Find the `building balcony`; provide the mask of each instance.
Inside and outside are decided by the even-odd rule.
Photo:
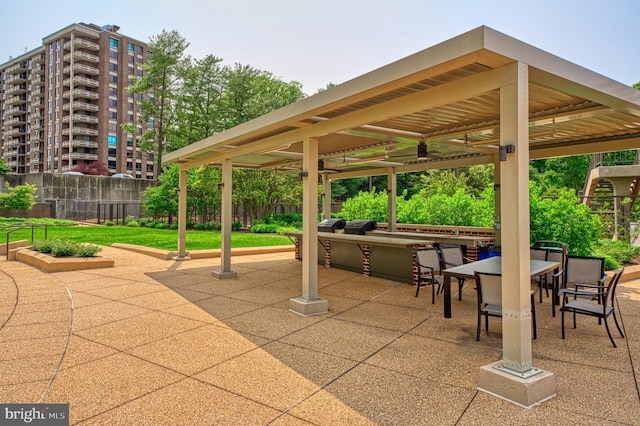
[[[26,75],[21,73],[22,74],[17,74],[13,75],[6,80],[6,84],[18,84],[23,83],[27,81]]]
[[[43,87],[37,87],[32,89],[31,94],[34,97],[44,97],[45,93],[45,91],[41,88]]]
[[[72,147],[72,148],[76,147],[83,148],[98,148],[98,142],[93,141],[75,140],[76,139],[69,141],[67,140],[62,142],[62,147],[65,148]]]
[[[17,160],[6,161],[5,159],[4,164],[5,162],[5,166],[12,168],[16,168],[18,165],[18,164]]]
[[[5,103],[6,106],[15,105],[21,105],[26,103],[26,99],[24,99],[19,96],[13,96],[6,100]]]
[[[64,98],[69,98],[72,93],[74,98],[97,99],[98,99],[100,95],[96,92],[89,91],[83,89],[75,88],[71,91],[66,91],[62,94]]]
[[[72,153],[67,153],[62,155],[62,160],[85,160],[94,161],[98,160],[98,155],[96,154],[84,153],[74,152],[70,152]]]
[[[32,68],[32,74],[35,75],[42,75],[45,73],[45,69],[44,65],[37,65]]]
[[[100,47],[99,44],[95,43],[83,38],[75,37],[73,41],[74,48],[83,48],[89,50],[95,51],[99,51]],[[68,41],[63,45],[64,49],[70,49],[72,41]]]
[[[98,121],[98,117],[86,115],[84,114],[74,114],[70,116],[68,115],[63,117],[63,118],[62,122],[67,123],[72,120],[74,121],[72,122],[81,122],[86,123],[97,124],[99,120]]]
[[[23,126],[24,125],[27,123],[19,117],[14,117],[7,120],[6,120],[4,124],[8,126],[13,126],[20,125],[21,122]]]
[[[86,65],[85,64],[75,63],[72,67],[68,66],[63,69],[64,74],[70,74],[71,69],[73,69],[74,73],[81,73],[93,75],[98,75],[99,73],[99,69],[97,68]]]
[[[20,85],[14,85],[6,90],[5,93],[7,95],[15,95],[19,94],[26,93],[26,87],[24,87]]]
[[[75,102],[63,104],[62,110],[66,111],[70,110],[72,106],[74,111],[88,111],[95,112],[99,110],[99,109],[98,105],[88,103],[79,101],[73,101]]]
[[[39,119],[43,118],[43,113],[40,111],[36,111],[31,114],[31,118],[34,119]]]
[[[64,87],[65,86],[70,86],[72,81],[74,85],[82,85],[92,87],[98,87],[100,83],[96,80],[77,75],[73,76],[75,77],[65,79],[63,82]]]
[[[99,62],[99,57],[95,55],[85,52],[78,50],[74,50],[73,55],[73,59],[77,61],[84,61],[88,62],[97,63]],[[64,55],[63,59],[68,62],[70,61],[72,53],[67,53],[69,54]]]
[[[8,109],[8,114],[11,115],[21,115],[26,114],[26,109],[23,107],[25,106],[13,106]]]
[[[5,70],[6,74],[9,75],[26,71],[26,68],[22,66],[22,63],[17,63],[9,67]]]
[[[32,87],[36,86],[41,87],[39,86],[44,86],[45,82],[43,77],[39,76],[35,76],[31,79],[31,83]]]
[[[9,139],[4,145],[4,147],[9,148],[18,146],[21,142],[21,140],[20,139],[12,138],[13,139]]]
[[[32,58],[32,63],[37,64],[41,64],[45,63],[45,58],[44,54],[39,54],[41,55],[37,55]]]
[[[6,136],[14,136],[19,134],[23,134],[25,133],[24,126],[23,126],[19,128],[13,128],[4,132]]]
[[[80,135],[97,136],[98,134],[98,130],[80,127],[73,127],[71,133],[74,135]],[[65,135],[69,135],[70,130],[67,128],[62,130],[62,134]]]

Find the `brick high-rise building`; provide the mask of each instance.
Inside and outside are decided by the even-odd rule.
[[[119,27],[112,25],[101,26],[79,23],[71,25],[43,38],[43,45],[0,65],[0,143],[2,158],[13,173],[22,174],[45,172],[66,172],[81,164],[98,160],[104,163],[112,173],[131,173],[135,178],[151,179],[155,177],[153,155],[141,152],[137,147],[137,140],[151,123],[140,123],[139,119],[141,95],[127,93],[133,78],[142,76],[141,65],[146,62],[148,51],[145,43],[118,33]],[[137,130],[130,134],[121,127],[123,123],[135,124]]]

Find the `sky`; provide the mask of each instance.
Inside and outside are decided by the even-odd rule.
[[[80,22],[119,25],[121,34],[146,42],[163,31],[176,30],[191,44],[185,53],[199,59],[209,54],[220,57],[227,66],[238,63],[271,72],[278,79],[301,82],[304,92],[311,96],[329,83],[339,84],[478,27],[484,25],[627,85],[640,83],[640,0],[538,0],[534,1],[504,0],[465,1],[459,0],[252,0],[32,0],[25,2],[3,0],[0,4],[0,64],[41,45],[43,37],[71,24]]]

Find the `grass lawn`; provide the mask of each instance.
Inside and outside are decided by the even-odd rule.
[[[62,238],[80,242],[108,246],[114,243],[125,243],[175,251],[177,250],[177,230],[167,230],[148,228],[136,228],[120,226],[48,226],[48,238]],[[233,232],[231,237],[232,247],[261,247],[266,246],[289,245],[294,244],[286,236],[270,234],[254,234],[246,232]],[[188,230],[186,236],[186,250],[215,249],[220,248],[221,242],[221,233],[217,231],[206,231]],[[23,240],[31,241],[31,229],[23,229],[10,234],[10,241]],[[34,235],[34,241],[44,239],[44,228],[35,228]],[[3,235],[2,243],[6,243],[6,236]]]

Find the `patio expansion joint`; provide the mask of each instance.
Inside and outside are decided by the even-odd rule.
[[[628,332],[626,328],[625,329],[624,318],[618,302],[617,310],[620,315],[619,321],[622,328],[624,332],[624,338],[627,348],[628,355],[630,360],[630,364],[635,385],[636,391],[638,395],[638,399],[640,400],[640,385],[638,381],[639,372],[637,371],[635,366],[633,354],[630,347],[628,337]]]
[[[5,272],[0,270],[0,273],[4,274],[6,276],[11,280],[16,291],[15,297],[13,301],[13,306],[4,323],[0,325],[0,331],[2,330],[14,314],[18,304],[19,296],[19,288],[13,276]]]

